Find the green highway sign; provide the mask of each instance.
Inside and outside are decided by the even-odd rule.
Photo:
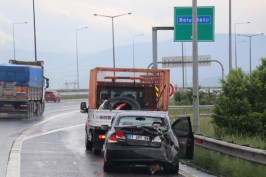
[[[193,20],[192,15],[192,8],[190,7],[175,7],[174,10],[174,41],[177,42],[191,42],[192,40],[192,24]],[[210,7],[198,7],[197,10],[198,37],[198,41],[203,42],[213,42],[214,40],[214,7],[212,6]]]

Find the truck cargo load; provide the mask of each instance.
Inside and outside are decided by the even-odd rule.
[[[44,83],[48,84],[48,79],[44,77],[43,65],[43,61],[24,61],[10,60],[8,64],[0,64],[0,117],[5,118],[5,117],[24,118],[28,118],[32,117],[36,115],[38,116],[43,114],[44,108],[44,92],[46,87]]]
[[[41,67],[35,66],[27,66],[11,64],[4,64],[0,65],[0,81],[3,82],[7,83],[11,82],[15,82],[16,86],[23,86],[40,87],[38,88],[42,87],[43,75],[43,70]]]

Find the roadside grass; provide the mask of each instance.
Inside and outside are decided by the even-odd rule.
[[[266,166],[258,164],[232,157],[207,149],[202,147],[196,146],[194,148],[194,159],[189,162],[212,173],[220,176],[229,177],[264,177],[266,173]],[[234,135],[226,135],[225,132],[218,132],[220,133],[215,132],[215,126],[212,121],[211,114],[212,116],[212,109],[200,109],[200,133],[201,135],[223,140],[229,142],[261,149],[266,149],[266,140],[260,137],[256,136],[250,137],[239,135],[238,136]],[[169,115],[171,122],[177,117],[184,115],[189,115],[191,119],[192,127],[193,125],[193,114],[191,109],[184,109],[180,110],[169,110]]]
[[[212,115],[212,109],[203,109],[201,110],[200,111],[200,133],[201,135],[211,137],[225,141],[241,145],[249,146],[255,148],[263,149],[266,150],[266,140],[261,137],[257,136],[252,136],[250,137],[242,135],[228,135],[223,132],[215,132],[215,126],[212,122],[211,113]],[[171,118],[171,122],[175,121],[172,117],[176,117],[180,115],[189,115],[191,119],[192,127],[193,125],[193,119],[192,110],[190,109],[184,109],[180,110],[169,110],[169,117]]]
[[[63,100],[68,99],[88,99],[88,95],[86,94],[81,94],[77,95],[61,95],[61,99]]]
[[[263,165],[261,165],[250,162],[236,158],[232,157],[209,150],[206,149],[201,147],[195,146],[194,153],[194,159],[192,163],[205,169],[206,170],[210,171],[212,173],[221,175],[227,177],[258,177],[265,177],[266,171],[266,167]]]

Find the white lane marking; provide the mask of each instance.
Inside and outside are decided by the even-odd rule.
[[[23,142],[29,139],[30,139],[41,136],[57,132],[65,130],[74,128],[78,127],[85,126],[85,124],[79,124],[81,125],[77,125],[65,127],[49,131],[45,132],[32,135],[29,136],[24,139]]]
[[[70,112],[53,116],[38,123],[29,128],[22,133],[15,141],[12,146],[9,157],[6,174],[6,177],[20,177],[20,169],[21,149],[22,143],[29,134],[33,131],[35,127],[40,125],[57,118],[67,115],[79,112],[80,111],[72,111],[74,112]]]
[[[67,106],[60,106],[60,108],[73,108],[73,106],[69,105],[70,106],[65,105]],[[57,109],[57,107],[54,107],[46,106],[50,109]]]
[[[194,176],[186,172],[179,169],[179,174],[180,174],[186,177],[194,177]]]

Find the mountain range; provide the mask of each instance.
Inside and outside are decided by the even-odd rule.
[[[72,52],[72,51],[61,53],[56,52],[38,51],[38,57],[45,62],[45,76],[50,79],[50,87],[53,89],[63,89],[67,88],[72,89],[77,87],[77,62],[76,51]],[[100,51],[79,53],[78,61],[79,63],[79,88],[84,89],[88,88],[89,74],[90,69],[96,67],[113,67],[112,48],[108,48]],[[215,42],[198,42],[198,55],[210,55],[212,60],[216,60],[223,64],[225,77],[228,73],[229,67],[229,59],[228,34],[215,34]],[[199,66],[199,85],[203,87],[216,86],[220,86],[220,80],[222,77],[222,68],[217,62],[211,62],[211,66]],[[152,62],[152,42],[134,43],[134,56],[135,68],[147,68]],[[115,59],[116,67],[120,67],[124,68],[129,67],[133,67],[133,44],[130,44],[122,46],[115,46]],[[237,46],[237,66],[241,68],[246,72],[249,72],[250,51],[248,38],[238,37]],[[174,42],[170,39],[168,40],[158,41],[158,62],[162,61],[162,57],[175,56],[182,56],[181,42]],[[169,68],[171,72],[171,83],[175,85],[188,87],[192,87],[192,67],[186,67],[184,71],[184,82],[183,80],[182,67],[176,68]],[[266,36],[260,36],[252,39],[252,69],[253,69],[260,64],[260,58],[266,57],[266,49],[265,51],[266,40]],[[7,63],[13,53],[13,49],[8,49],[1,44],[0,45],[0,63]],[[19,60],[32,60],[32,51],[23,50],[18,48],[15,52],[19,54]],[[192,42],[183,42],[183,56],[192,56]],[[235,69],[235,58],[234,37],[232,34],[232,65]],[[158,64],[158,68],[162,68],[162,64]]]

